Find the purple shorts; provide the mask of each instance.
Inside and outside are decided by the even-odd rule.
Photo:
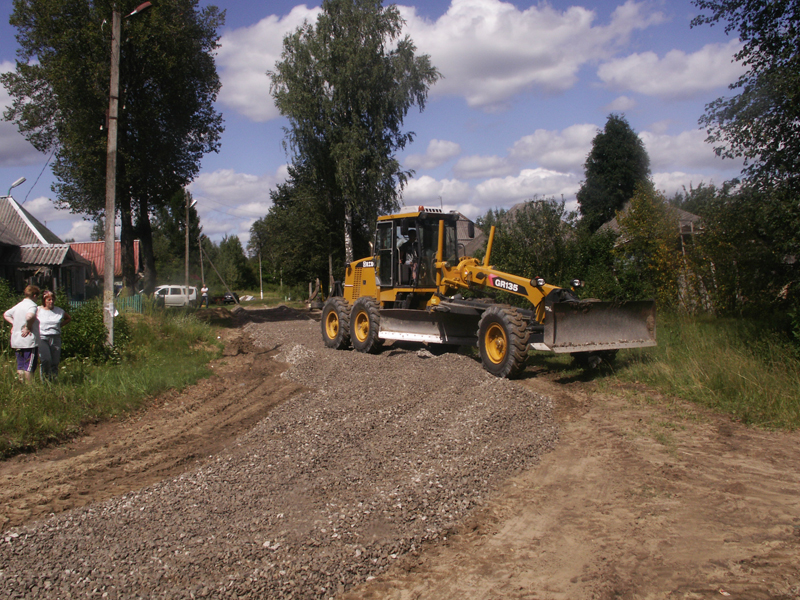
[[[38,363],[38,347],[23,349],[15,349],[17,361],[17,371],[34,372]]]

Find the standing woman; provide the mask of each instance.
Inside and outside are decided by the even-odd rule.
[[[63,309],[54,306],[55,297],[53,292],[45,290],[42,295],[42,306],[39,310],[37,316],[39,324],[39,352],[41,364],[41,373],[43,378],[52,381],[57,380],[62,345],[61,340],[61,327],[69,323],[72,318]]]
[[[17,374],[20,381],[30,382],[38,362],[38,326],[37,315],[38,307],[35,301],[40,291],[36,285],[27,285],[24,290],[25,298],[15,306],[4,312],[4,319],[12,325],[10,344],[16,353],[17,367]]]

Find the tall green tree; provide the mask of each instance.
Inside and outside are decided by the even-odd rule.
[[[573,241],[576,215],[566,210],[564,201],[549,198],[530,200],[512,207],[509,211],[499,210],[492,211],[479,220],[478,225],[488,233],[487,226],[495,225],[496,229],[492,252],[492,263],[501,270],[529,278],[540,277],[553,284],[568,285],[571,279],[580,276],[571,272],[573,261]]]
[[[725,22],[725,33],[736,32],[744,46],[734,57],[749,69],[729,88],[739,93],[731,97],[717,99],[706,106],[706,112],[699,122],[708,129],[708,141],[715,145],[716,154],[725,158],[744,158],[746,164],[745,173],[751,182],[770,188],[788,184],[796,191],[800,189],[800,2],[796,0],[694,0],[693,4],[705,12],[692,20],[692,26]]]
[[[726,33],[736,32],[743,45],[734,58],[747,67],[747,71],[729,87],[736,95],[719,98],[709,104],[699,122],[708,132],[707,141],[713,144],[716,153],[724,158],[743,158],[745,163],[744,175],[746,184],[762,195],[763,204],[780,250],[788,256],[800,256],[800,204],[797,200],[800,190],[800,2],[796,0],[694,0],[694,4],[704,12],[692,21],[693,26],[724,23]],[[800,276],[800,267],[796,267],[789,279],[796,281]],[[800,307],[800,297],[795,300]]]
[[[267,215],[253,223],[248,248],[252,254],[261,253],[262,267],[270,281],[284,280],[291,285],[320,277],[324,279],[328,269],[328,255],[335,242],[328,237],[332,234],[327,203],[319,198],[311,187],[291,177],[288,182],[279,185],[271,192],[272,204]],[[341,269],[344,265],[339,260],[335,267]],[[343,255],[341,244],[337,249],[339,254]]]
[[[271,73],[271,92],[277,107],[290,123],[286,130],[286,148],[293,153],[292,162],[318,196],[328,204],[330,214],[337,212],[343,215],[343,233],[346,263],[353,259],[352,232],[354,215],[366,222],[374,222],[377,215],[396,208],[398,195],[411,172],[402,169],[394,154],[413,139],[413,133],[402,129],[404,117],[413,104],[424,110],[429,87],[441,77],[426,55],[416,55],[416,48],[409,36],[401,37],[403,22],[396,5],[384,6],[380,0],[324,0],[315,25],[307,23],[284,39],[282,56]]]
[[[800,291],[794,257],[788,260],[781,247],[780,233],[773,225],[775,218],[770,209],[775,204],[762,193],[749,186],[736,189],[724,185],[709,201],[703,212],[702,233],[698,235],[690,256],[693,270],[700,278],[714,313],[726,315],[746,315],[762,317],[771,312],[781,316],[799,309],[798,295]]]
[[[661,192],[656,191],[652,183],[646,181],[636,186],[628,208],[616,217],[621,231],[613,252],[617,255],[617,275],[625,281],[624,289],[636,290],[636,298],[656,297],[660,306],[667,308],[687,308],[690,303],[686,296],[686,288],[680,284],[685,280],[685,263],[681,258],[677,212]]]
[[[248,248],[252,256],[261,253],[263,269],[273,281],[280,276],[291,285],[313,281],[318,277],[324,282],[329,271],[340,273],[344,270],[344,245],[341,233],[344,219],[340,212],[331,212],[328,202],[319,196],[307,178],[298,175],[294,168],[289,167],[290,178],[271,192],[272,205],[267,215],[253,224]],[[369,254],[369,225],[356,216],[353,223],[354,247],[361,257]]]
[[[218,253],[214,262],[216,269],[227,285],[231,290],[240,289],[253,285],[255,282],[252,271],[245,255],[243,247],[237,235],[229,236],[225,235],[219,245]]]
[[[190,274],[199,278],[200,269],[198,241],[203,232],[195,206],[191,206],[192,199],[189,191],[179,190],[164,203],[152,210],[151,220],[153,235],[153,247],[156,269],[159,281],[163,283],[174,283],[183,282],[185,278],[186,252],[186,211],[187,201],[190,206],[189,211],[189,252]]]
[[[197,175],[202,154],[218,150],[223,124],[213,105],[220,86],[214,59],[224,15],[214,6],[198,9],[199,0],[160,0],[152,9],[124,20],[121,44],[117,188],[117,205],[121,226],[122,255],[126,284],[133,284],[133,237],[141,238],[147,290],[152,290],[156,277],[150,218],[152,209],[163,204]],[[2,74],[2,82],[13,100],[4,117],[16,123],[21,133],[41,152],[55,152],[54,166],[56,201],[76,212],[100,217],[105,208],[106,123],[109,94],[112,8],[116,7],[124,16],[132,12],[140,0],[15,0],[10,23],[17,28],[19,48],[15,72]]]
[[[624,116],[610,114],[603,130],[598,132],[592,143],[592,148],[585,162],[585,179],[577,195],[580,213],[585,226],[592,232],[611,219],[632,197],[637,185],[646,182],[650,175],[650,161],[642,141],[630,126]]]

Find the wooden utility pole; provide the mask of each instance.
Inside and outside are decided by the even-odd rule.
[[[186,205],[185,236],[185,291],[187,299],[187,305],[190,296],[189,289],[189,207],[189,194],[184,190]]]
[[[113,328],[113,322],[115,310],[114,304],[115,224],[115,202],[116,180],[119,78],[121,19],[121,13],[114,8],[112,15],[112,33],[111,66],[109,101],[107,154],[104,259],[104,274],[103,313],[104,323],[107,329],[107,344],[113,346],[114,341]]]

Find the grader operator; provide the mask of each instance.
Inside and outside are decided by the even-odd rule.
[[[422,342],[439,349],[469,345],[478,347],[484,369],[499,377],[514,377],[523,369],[529,349],[572,354],[590,364],[623,348],[655,346],[655,307],[652,301],[609,303],[579,299],[573,291],[549,284],[540,278],[529,279],[495,270],[490,263],[494,232],[492,226],[484,260],[460,255],[457,231],[458,214],[420,206],[418,210],[378,217],[373,256],[353,261],[348,266],[341,294],[330,296],[324,304],[321,323],[323,340],[328,347],[342,349],[351,346],[361,352],[376,353],[387,340]],[[495,302],[490,298],[499,290],[526,298],[531,306],[525,309]],[[464,290],[469,290],[468,299],[461,295]],[[475,230],[469,222],[470,238]]]

